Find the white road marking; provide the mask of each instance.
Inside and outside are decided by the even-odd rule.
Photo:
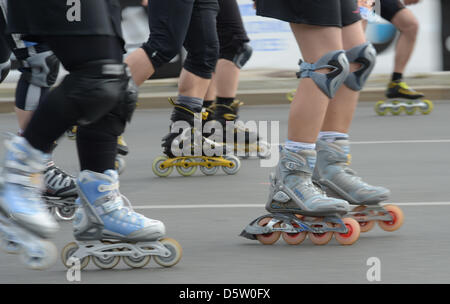
[[[157,209],[206,209],[229,208],[264,208],[264,203],[260,204],[184,204],[186,205],[181,204],[171,205],[173,204],[159,205],[137,206],[132,207],[136,210]],[[395,201],[391,203],[385,203],[388,204],[393,204],[399,206],[409,206],[413,207],[422,206],[450,206],[450,202],[402,202],[396,203]]]
[[[423,144],[444,143],[450,143],[450,139],[430,139],[428,140],[395,140],[375,141],[350,141],[351,145],[362,145],[381,144]],[[274,146],[279,146],[283,144],[278,143]]]

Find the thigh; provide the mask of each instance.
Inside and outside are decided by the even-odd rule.
[[[219,5],[220,9],[219,13],[217,17],[217,31],[219,36],[219,40],[221,48],[238,43],[243,44],[241,43],[249,42],[249,39],[245,30],[239,8],[236,0],[219,0]]]
[[[399,0],[380,0],[381,4],[381,16],[385,19],[391,22],[394,17],[397,13],[405,8],[404,4]]]
[[[218,39],[216,22],[217,18],[218,10],[218,5],[216,0],[216,5],[211,5],[211,2],[205,2],[205,5],[201,4],[196,4],[192,12],[191,20],[186,37],[184,44],[185,47],[188,52],[193,53],[205,48],[218,45]]]

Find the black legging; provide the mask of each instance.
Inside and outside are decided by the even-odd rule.
[[[61,95],[43,99],[24,132],[24,136],[33,147],[44,152],[50,152],[54,141],[63,135],[66,130],[77,123],[82,115],[76,106],[67,102],[62,104],[61,99],[69,97]],[[70,72],[76,71],[79,66],[92,61],[109,59],[118,62],[122,62],[122,44],[118,38],[110,36],[51,36],[44,39],[61,62],[64,67]],[[102,124],[95,123],[87,126],[79,126],[77,134],[77,146],[80,160],[81,170],[89,170],[97,172],[103,172],[108,169],[114,169],[114,164],[117,151],[117,136],[113,134]],[[62,94],[52,90],[47,96],[54,94]]]

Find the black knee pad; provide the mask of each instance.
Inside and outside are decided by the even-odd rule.
[[[5,61],[7,62],[1,63],[0,64],[0,83],[1,83],[5,80],[9,73],[11,68],[11,64],[10,60]]]
[[[242,45],[236,48],[228,48],[225,50],[221,49],[220,58],[221,59],[225,59],[231,61],[240,69],[242,69],[251,57],[253,52],[253,50],[249,43],[243,43]]]
[[[207,79],[211,79],[213,73],[215,69],[217,62],[219,58],[219,41],[211,41],[206,45],[197,45],[196,48],[192,47],[188,50],[188,54],[184,64],[184,68],[190,72],[200,77]]]
[[[36,86],[41,88],[50,87],[54,85],[57,79],[59,71],[60,66],[60,62],[56,56],[54,55],[52,51],[46,51],[44,52],[36,53],[22,60],[19,60],[19,67],[26,80],[30,83]]]
[[[127,94],[131,81],[131,76],[126,65],[112,60],[100,60],[88,63],[81,66],[66,77],[58,88],[65,94],[64,103],[70,108],[76,108],[78,115],[76,123],[80,125],[87,125],[98,121],[106,115],[114,110],[124,122],[130,119],[137,102],[137,93]]]

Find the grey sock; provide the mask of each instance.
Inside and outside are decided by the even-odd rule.
[[[203,103],[203,99],[194,97],[179,95],[176,102],[175,103],[179,105],[187,108],[193,111],[193,112],[200,113],[202,109]]]

